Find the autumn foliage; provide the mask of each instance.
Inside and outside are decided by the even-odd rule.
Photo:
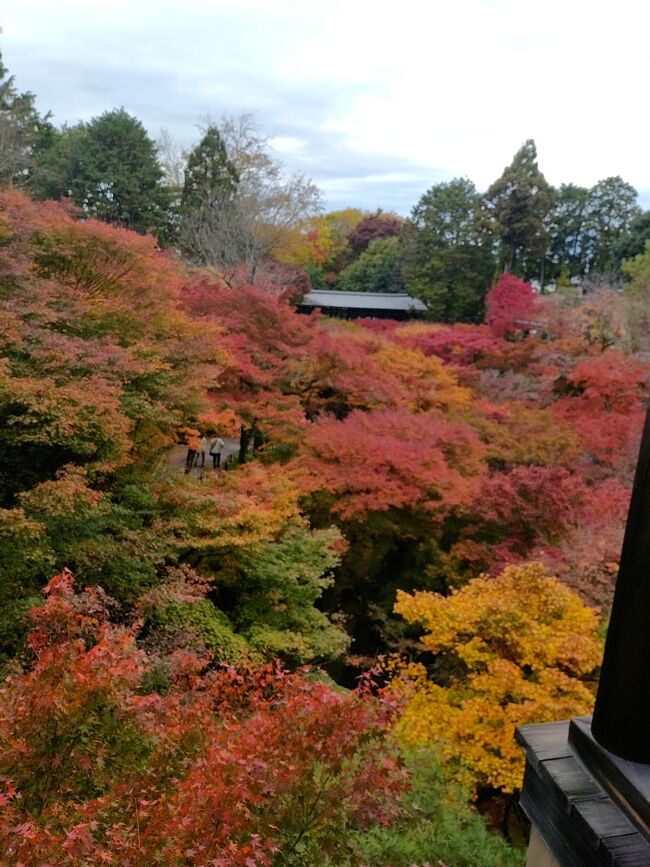
[[[428,593],[398,594],[395,610],[406,619],[423,627],[422,647],[436,655],[437,678],[430,679],[424,666],[418,663],[398,664],[394,688],[408,695],[408,704],[398,727],[407,743],[436,743],[445,758],[457,766],[459,774],[475,788],[481,786],[511,791],[521,785],[524,759],[514,740],[515,726],[531,722],[545,722],[589,713],[593,699],[593,675],[603,650],[598,635],[598,621],[594,611],[582,604],[576,595],[547,573],[539,563],[509,567],[495,578],[478,577],[448,597]]]
[[[485,299],[486,309],[486,322],[496,336],[500,338],[530,329],[535,302],[534,290],[531,285],[512,274],[503,274],[488,292]]]
[[[336,320],[296,312],[277,270],[253,287],[241,275],[228,284],[159,250],[152,239],[77,216],[60,203],[36,204],[15,190],[3,190],[0,201],[0,663],[9,673],[0,704],[3,856],[11,863],[94,863],[299,864],[321,850],[335,863],[356,863],[352,838],[372,823],[395,822],[405,783],[387,731],[396,728],[407,742],[432,744],[470,785],[508,791],[519,785],[520,755],[511,740],[513,725],[587,711],[600,647],[595,633],[610,604],[645,404],[650,363],[625,343],[614,292],[583,301],[542,298],[514,275],[501,275],[488,295],[486,325]],[[338,267],[370,228],[359,212],[343,212],[298,230],[286,262],[292,267]],[[405,711],[353,688],[380,653],[413,661],[395,674]],[[184,470],[187,451],[215,433],[227,440],[227,467]],[[303,672],[304,665],[324,666],[338,686]]]
[[[135,630],[114,626],[106,619],[109,602],[98,590],[74,594],[71,575],[63,573],[48,583],[46,604],[32,612],[34,627],[28,639],[29,663],[9,677],[0,691],[1,794],[0,849],[4,863],[101,864],[173,864],[270,865],[282,857],[320,852],[333,856],[346,845],[345,834],[374,822],[387,823],[396,815],[397,798],[407,781],[385,738],[391,708],[363,692],[341,692],[302,673],[292,675],[273,665],[257,668],[207,667],[207,661],[183,652],[158,660],[137,648]],[[157,679],[160,691],[150,690]]]

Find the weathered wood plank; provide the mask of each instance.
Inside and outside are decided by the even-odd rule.
[[[601,863],[606,864],[610,867],[650,867],[650,852],[643,848],[644,839],[640,841],[638,833],[630,834],[601,840],[599,850],[599,857],[603,859]]]
[[[517,727],[515,737],[519,744],[523,746],[526,752],[528,760],[536,767],[540,761],[568,757],[572,755],[568,740],[569,720],[559,722],[531,725],[525,725]]]
[[[568,723],[555,723],[546,725],[522,727],[517,738],[525,747],[529,756],[520,803],[530,820],[538,830],[561,867],[643,867],[650,867],[650,844],[635,826],[634,821],[609,795],[572,752],[572,746],[568,741]]]
[[[570,816],[579,826],[583,835],[594,849],[598,848],[602,839],[638,833],[630,821],[605,793],[601,789],[603,797],[573,803]]]
[[[562,867],[583,867],[589,863],[586,859],[589,855],[586,845],[569,820],[568,814],[563,805],[558,803],[547,791],[535,769],[527,762],[524,784],[520,799],[520,805],[533,825],[539,832],[550,851]]]
[[[543,778],[548,777],[550,783],[556,786],[567,809],[575,802],[604,796],[603,789],[598,783],[573,756],[557,759],[550,759],[541,763],[538,771]]]
[[[650,766],[625,760],[604,749],[593,737],[589,723],[589,718],[579,718],[571,721],[569,732],[569,743],[574,753],[613,800],[628,814],[638,829],[650,843]]]

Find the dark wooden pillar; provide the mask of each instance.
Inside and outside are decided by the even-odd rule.
[[[650,410],[645,423],[623,545],[619,570],[591,730],[596,741],[607,750],[625,759],[635,762],[650,763]]]
[[[644,427],[625,535],[593,720],[579,718],[563,722],[519,727],[516,736],[526,751],[527,759],[521,803],[535,829],[527,863],[531,867],[650,867],[650,410]]]

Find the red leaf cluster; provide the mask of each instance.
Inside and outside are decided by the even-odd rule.
[[[362,691],[352,693],[336,690],[306,673],[287,674],[278,665],[206,668],[206,662],[184,652],[159,661],[136,648],[132,632],[108,623],[105,600],[97,590],[75,594],[70,573],[62,573],[49,582],[46,604],[32,613],[35,627],[29,638],[31,661],[26,670],[12,674],[0,691],[0,801],[0,858],[4,863],[103,864],[271,865],[276,854],[309,845],[333,856],[344,843],[341,831],[392,820],[406,779],[385,738],[393,709]],[[165,686],[161,692],[147,691],[143,685],[163,666]]]
[[[486,311],[485,321],[496,337],[503,337],[517,333],[530,331],[533,326],[531,320],[534,316],[535,304],[535,294],[531,285],[512,274],[502,274],[494,285],[488,292],[485,299]]]

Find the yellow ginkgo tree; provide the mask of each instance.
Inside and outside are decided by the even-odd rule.
[[[584,605],[575,593],[547,573],[540,563],[507,566],[498,577],[480,576],[447,597],[428,592],[398,593],[395,610],[407,620],[426,629],[421,641],[424,649],[437,655],[429,668],[419,662],[396,662],[393,687],[405,697],[405,708],[398,726],[403,741],[413,744],[434,743],[459,778],[476,789],[486,787],[510,792],[521,784],[524,756],[514,740],[515,725],[564,719],[589,712],[593,702],[594,675],[602,654],[597,611]]]

